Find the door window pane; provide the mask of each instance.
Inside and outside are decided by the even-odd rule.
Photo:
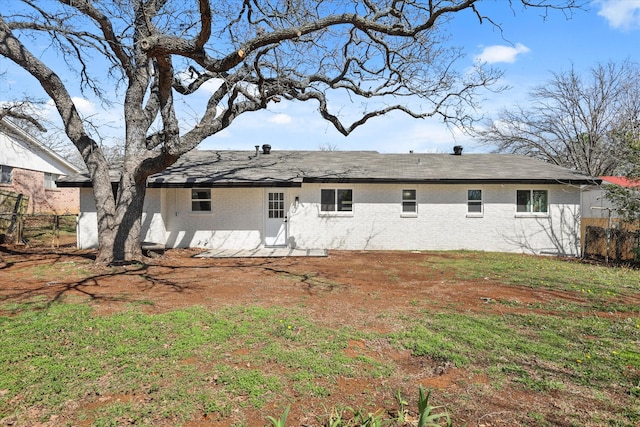
[[[280,192],[274,193],[269,192],[268,195],[268,218],[284,218],[285,214],[284,199],[284,193]]]

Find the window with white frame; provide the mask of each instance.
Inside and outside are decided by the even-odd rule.
[[[473,215],[480,215],[483,213],[482,190],[478,189],[469,189],[467,192],[467,213]]]
[[[210,212],[212,204],[211,201],[211,189],[191,189],[191,210],[194,212]]]
[[[285,211],[284,192],[268,192],[268,218],[272,219],[277,218],[285,218]]]
[[[51,173],[44,173],[44,187],[47,189],[52,189],[57,188],[55,182],[58,179],[59,175]]]
[[[352,212],[353,206],[352,189],[321,189],[321,212]]]
[[[517,213],[548,213],[548,190],[517,190]]]
[[[0,165],[0,183],[5,184],[11,184],[12,182],[12,167],[4,165]]]
[[[402,189],[402,214],[413,214],[417,213],[417,203],[416,194],[417,194],[415,189]]]

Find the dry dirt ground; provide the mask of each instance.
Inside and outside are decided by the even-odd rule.
[[[408,316],[429,309],[440,311],[505,313],[520,310],[528,303],[547,303],[553,300],[580,301],[580,294],[550,290],[526,288],[489,281],[459,281],[445,270],[427,277],[416,265],[424,262],[429,254],[400,252],[330,252],[329,256],[315,258],[211,259],[193,258],[199,250],[172,250],[142,266],[121,267],[115,275],[113,269],[96,267],[90,263],[94,253],[62,248],[55,250],[0,246],[0,300],[18,302],[41,296],[54,300],[76,295],[89,298],[97,313],[105,314],[130,308],[131,301],[149,301],[153,304],[139,304],[140,309],[150,312],[160,312],[199,304],[213,309],[225,306],[246,305],[270,307],[303,306],[312,320],[322,325],[337,327],[347,324],[366,331],[388,332],[392,327],[379,313],[403,313]],[[602,403],[580,395],[580,391],[569,389],[547,393],[538,393],[511,386],[494,387],[484,372],[461,369],[394,349],[382,342],[353,342],[345,351],[351,355],[361,355],[380,360],[393,360],[402,372],[393,377],[363,383],[347,378],[340,379],[338,389],[325,401],[307,401],[292,405],[288,426],[304,426],[325,407],[347,403],[364,404],[374,402],[391,411],[395,407],[394,390],[406,390],[405,398],[415,404],[419,384],[433,390],[433,403],[444,406],[453,416],[454,425],[479,426],[555,425],[570,426],[575,422],[561,415],[569,407],[572,414],[587,414]],[[20,273],[32,267],[73,261],[92,271],[91,277],[85,280],[46,279]],[[248,408],[241,419],[255,420],[255,426],[265,425],[264,413],[279,416],[275,408],[266,407],[254,414]],[[232,419],[218,422],[197,417],[188,426],[233,425]],[[487,297],[496,300],[518,300],[524,305],[487,305]],[[544,414],[547,424],[539,424],[529,416],[533,413]]]

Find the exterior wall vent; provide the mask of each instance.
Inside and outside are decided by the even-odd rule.
[[[464,146],[458,145],[457,145],[453,147],[453,154],[456,155],[462,155],[463,147]]]
[[[262,146],[263,154],[270,154],[271,150],[271,145],[267,144],[263,144]]]

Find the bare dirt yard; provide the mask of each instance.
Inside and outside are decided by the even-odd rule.
[[[431,254],[416,252],[330,252],[328,257],[208,259],[194,257],[200,250],[170,250],[145,264],[117,267],[97,267],[92,264],[93,252],[67,248],[52,249],[0,246],[0,302],[19,303],[35,300],[62,301],[71,298],[85,300],[97,315],[108,315],[135,307],[147,313],[160,313],[196,305],[214,310],[232,306],[294,307],[318,324],[333,328],[346,327],[379,333],[393,332],[397,316],[424,316],[424,312],[506,315],[513,313],[548,313],[550,305],[589,303],[581,292],[506,284],[494,278],[462,279],[452,271],[427,268]],[[451,414],[454,425],[478,426],[555,425],[561,426],[598,425],[590,413],[610,411],[609,403],[584,394],[582,389],[572,386],[537,391],[509,381],[497,381],[485,371],[482,363],[460,368],[449,362],[412,354],[381,340],[351,341],[344,353],[390,363],[396,367],[394,375],[377,378],[337,378],[329,395],[292,403],[288,426],[313,426],[326,409],[341,405],[375,407],[391,412],[398,408],[394,393],[400,389],[410,405],[414,406],[419,384],[433,391],[432,403],[440,405]],[[265,414],[279,416],[281,404],[275,399],[259,409],[242,404],[223,419],[197,415],[186,426],[266,425]],[[97,405],[95,397],[88,396],[86,401],[68,406],[68,413],[60,413],[55,422],[66,420],[74,426],[74,412],[86,405]],[[589,316],[638,316],[638,313],[592,312]],[[439,253],[438,257],[466,257],[465,253]],[[41,425],[57,425],[46,421],[39,421]],[[613,398],[624,400],[628,396],[620,395]],[[111,396],[104,399],[126,398],[121,396]]]

